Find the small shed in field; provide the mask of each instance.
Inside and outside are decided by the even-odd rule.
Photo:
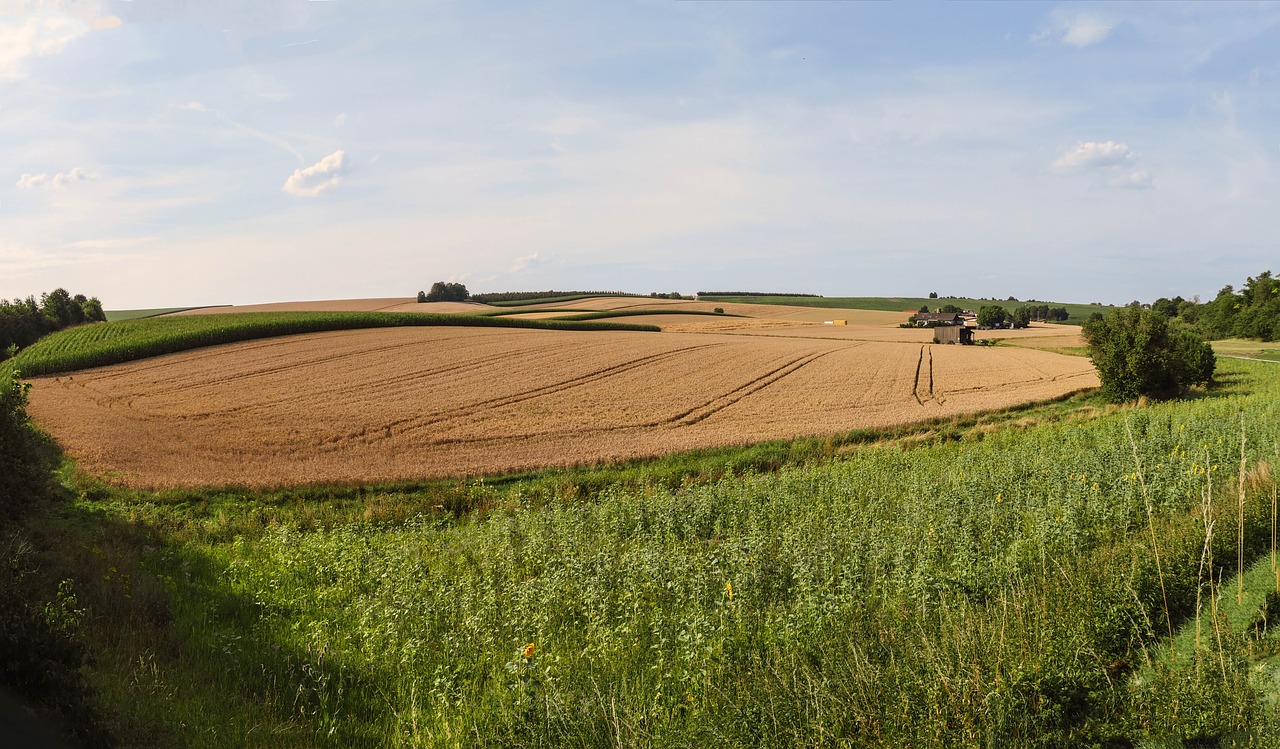
[[[947,325],[934,327],[934,342],[938,343],[972,345],[974,341],[973,336],[973,329],[962,325]]]

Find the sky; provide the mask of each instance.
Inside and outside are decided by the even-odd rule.
[[[432,0],[0,0],[0,298],[24,297],[58,288],[100,297],[107,310],[412,295],[438,281],[463,282],[469,290],[770,291],[845,296],[940,295],[1115,303],[1177,295],[1206,297],[1268,269],[1280,272],[1280,4],[1270,2],[1144,3],[716,1],[504,2]]]

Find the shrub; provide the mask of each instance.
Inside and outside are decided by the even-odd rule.
[[[43,486],[44,468],[41,458],[40,443],[34,428],[29,424],[25,410],[29,385],[20,382],[16,373],[11,372],[0,378],[0,520],[14,516],[20,505]]]
[[[1185,395],[1193,385],[1209,385],[1217,362],[1211,347],[1188,328],[1172,323],[1159,312],[1132,306],[1112,310],[1106,317],[1096,313],[1084,324],[1083,333],[1101,380],[1103,395],[1114,402],[1130,401],[1142,396],[1159,399],[1167,399]]]

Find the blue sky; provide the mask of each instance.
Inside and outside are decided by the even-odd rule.
[[[27,296],[59,286],[100,297],[108,309],[414,294],[437,280],[463,281],[471,290],[601,289],[634,291],[761,290],[846,295],[964,295],[1111,302],[1213,293],[1266,269],[1279,271],[1280,5],[1268,2],[1155,3],[913,2],[439,2],[364,0],[0,0],[0,297]]]

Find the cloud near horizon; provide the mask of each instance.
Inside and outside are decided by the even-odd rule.
[[[342,178],[349,170],[344,150],[339,150],[328,155],[312,166],[297,170],[284,182],[283,189],[287,193],[304,197],[315,197],[338,186]]]

